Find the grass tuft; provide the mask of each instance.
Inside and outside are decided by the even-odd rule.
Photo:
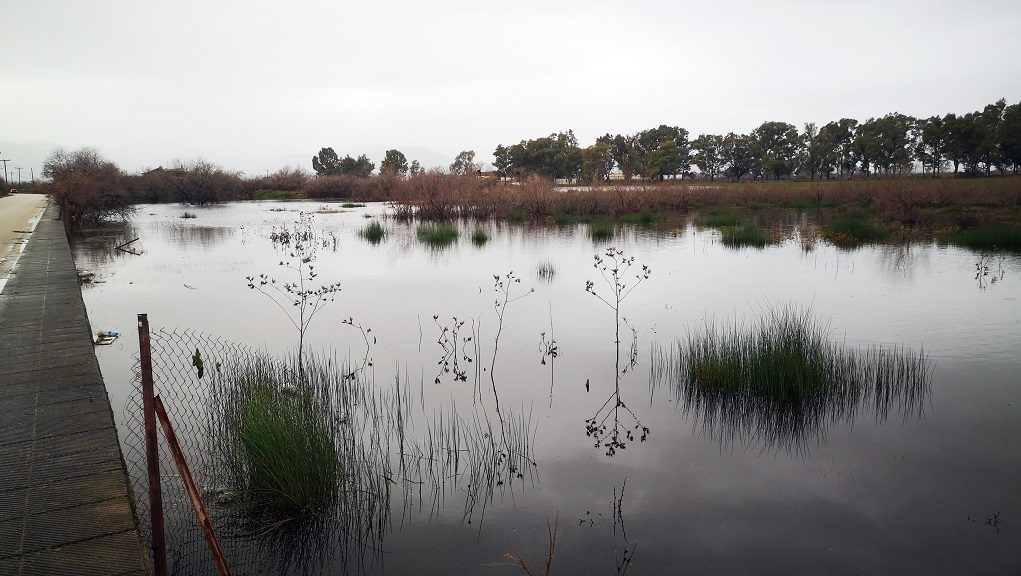
[[[734,248],[747,246],[759,248],[762,248],[771,243],[772,239],[759,227],[749,224],[740,224],[742,225],[719,227],[722,237],[721,241],[723,245]]]
[[[731,226],[736,226],[740,224],[740,219],[735,215],[729,211],[717,209],[713,209],[708,211],[706,215],[699,218],[696,222],[701,226],[717,228]]]
[[[223,388],[226,392],[220,400],[223,418],[220,422],[226,433],[227,441],[220,445],[238,488],[254,502],[276,512],[313,509],[329,501],[336,495],[340,470],[335,438],[336,424],[331,420],[336,416],[311,384],[300,382],[295,368],[261,360],[238,365],[227,377],[231,383]]]
[[[647,226],[652,225],[660,217],[655,213],[648,210],[641,210],[643,211],[622,214],[618,217],[619,221],[623,223]]]
[[[760,440],[769,446],[780,446],[801,451],[810,435],[821,436],[833,421],[852,421],[860,406],[872,407],[878,420],[885,419],[892,403],[906,414],[923,412],[930,385],[931,369],[924,352],[915,353],[901,348],[847,348],[829,339],[827,327],[816,320],[809,311],[788,307],[771,310],[749,329],[713,324],[666,349],[657,347],[653,354],[652,382],[671,385],[678,396],[679,405],[695,415],[705,433],[723,442]]]
[[[416,235],[419,241],[433,247],[444,247],[448,246],[456,241],[459,235],[457,227],[448,223],[427,223],[419,226],[416,231]]]
[[[872,244],[880,242],[888,237],[888,231],[866,212],[858,210],[852,210],[835,217],[829,228],[829,239],[838,246],[859,246],[865,244]]]
[[[1021,250],[1021,226],[1003,225],[985,225],[952,233],[942,237],[941,241],[950,244],[975,250],[1001,250],[1017,252]]]
[[[589,237],[594,241],[603,241],[611,239],[615,236],[615,229],[612,223],[605,220],[599,219],[593,221],[589,224],[588,233]]]
[[[372,221],[359,231],[359,235],[370,243],[375,245],[380,243],[386,235],[386,231],[378,221]]]
[[[181,216],[181,218],[186,219],[193,219],[198,218],[196,214],[191,212],[185,211]]]
[[[556,274],[557,270],[556,266],[550,261],[547,260],[539,263],[536,267],[535,274],[538,279],[548,282],[552,281]]]
[[[473,230],[471,235],[471,239],[472,243],[476,246],[482,246],[486,244],[489,240],[489,236],[487,232],[484,228],[478,227]]]

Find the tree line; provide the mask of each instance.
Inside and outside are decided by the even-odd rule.
[[[875,175],[900,175],[920,171],[937,177],[952,167],[953,174],[976,175],[1017,171],[1021,161],[1021,103],[1009,105],[1002,99],[977,111],[961,115],[952,113],[921,119],[894,112],[862,122],[846,117],[821,126],[807,122],[800,130],[792,124],[768,120],[747,134],[702,134],[693,139],[685,128],[665,125],[631,134],[604,134],[588,147],[581,147],[573,131],[561,132],[507,146],[498,145],[494,151],[496,171],[502,176],[520,177],[536,174],[555,179],[577,179],[581,181],[606,181],[616,172],[626,181],[636,178],[659,180],[696,175],[712,180],[722,177],[730,179],[837,178]]]

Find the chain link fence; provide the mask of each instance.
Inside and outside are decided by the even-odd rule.
[[[247,504],[236,464],[229,461],[224,445],[232,441],[224,419],[226,407],[245,385],[237,376],[256,367],[285,370],[294,364],[274,359],[265,354],[197,331],[161,329],[149,332],[154,393],[162,400],[233,574],[269,574],[365,573],[381,566],[383,538],[396,518],[425,513],[432,517],[456,489],[464,494],[464,522],[483,514],[490,502],[526,479],[534,482],[533,425],[526,417],[503,416],[493,421],[480,404],[462,418],[454,406],[426,412],[399,373],[391,383],[378,383],[361,367],[313,356],[301,364],[312,369],[301,376],[322,393],[323,407],[334,422],[333,436],[342,473],[338,493],[330,507],[296,518],[268,518]],[[170,574],[217,575],[218,571],[163,434],[157,434],[168,562]],[[136,354],[132,392],[126,404],[123,425],[124,452],[134,496],[140,532],[151,550],[152,541],[140,362]]]

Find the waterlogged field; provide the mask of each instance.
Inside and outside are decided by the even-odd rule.
[[[96,275],[83,291],[94,330],[120,330],[121,339],[97,351],[125,443],[138,434],[132,368],[137,348],[135,314],[147,313],[154,330],[203,333],[235,347],[214,349],[197,337],[159,351],[185,377],[168,387],[167,402],[192,403],[184,433],[234,573],[505,574],[543,573],[552,556],[551,574],[1013,573],[1021,569],[1017,527],[1021,519],[1021,355],[1021,257],[926,244],[840,248],[797,235],[812,228],[811,215],[787,213],[757,225],[769,235],[746,245],[709,226],[718,215],[621,225],[468,223],[427,227],[386,219],[387,207],[266,202],[196,208],[166,205],[143,206],[130,226],[93,232],[74,246],[77,266]],[[290,306],[279,306],[262,292],[298,280],[295,272],[282,267],[301,242],[314,247],[314,285],[341,283],[309,323],[302,348],[313,363],[300,382],[266,388],[273,374],[287,374],[299,341]],[[304,476],[280,463],[286,454],[253,464],[251,429],[275,414],[297,421],[302,434],[288,441],[315,463],[340,462]],[[172,560],[181,573],[213,573],[205,547],[184,506],[170,510]],[[260,511],[246,484],[285,502],[311,501],[285,513]],[[289,473],[283,487],[262,483],[261,468]],[[311,236],[300,238],[294,227],[302,211],[311,213]],[[197,341],[206,374],[200,379],[191,347]],[[113,248],[136,237],[133,255]],[[325,486],[321,501],[303,491]]]

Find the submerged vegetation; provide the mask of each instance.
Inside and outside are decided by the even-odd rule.
[[[671,386],[684,410],[695,416],[704,433],[726,443],[737,439],[742,445],[758,440],[769,446],[798,451],[806,448],[807,437],[824,433],[833,421],[852,421],[860,406],[873,407],[877,420],[886,419],[891,403],[905,415],[922,414],[929,391],[932,367],[924,352],[879,347],[849,348],[830,340],[825,326],[819,323],[808,309],[787,308],[771,309],[750,328],[712,324],[669,347],[654,349],[652,375],[654,384]]]

